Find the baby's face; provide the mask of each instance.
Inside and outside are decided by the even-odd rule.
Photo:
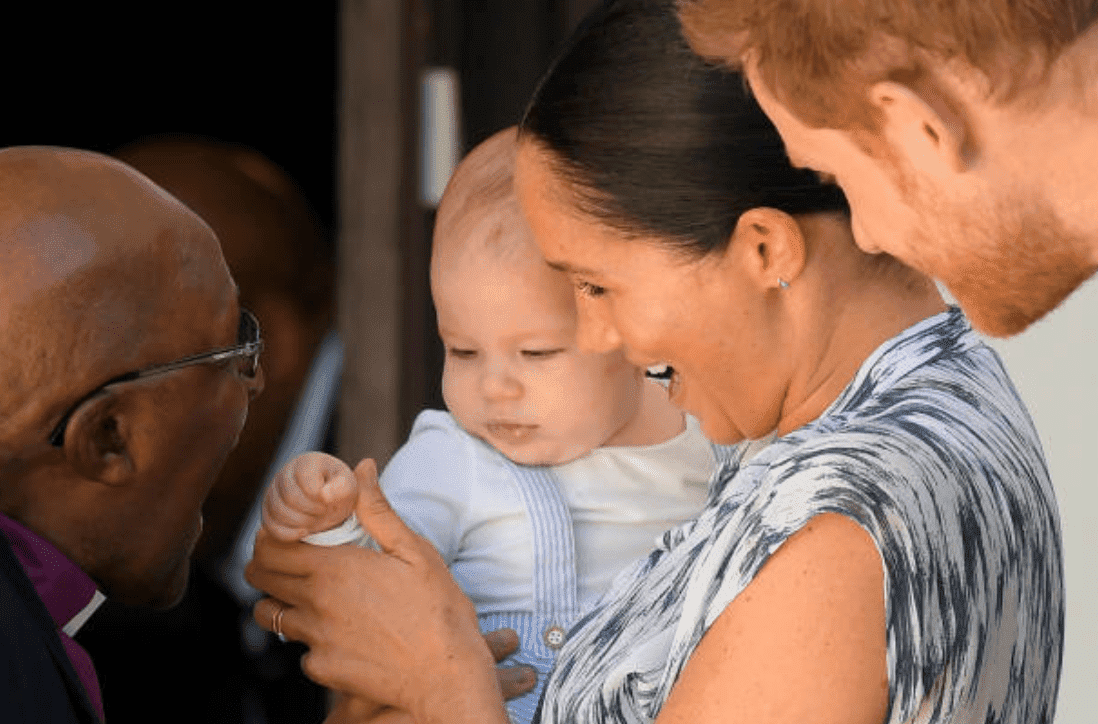
[[[465,430],[488,443],[519,464],[551,465],[569,462],[604,444],[613,444],[614,437],[636,415],[644,376],[619,353],[603,354],[582,353],[576,349],[576,309],[571,287],[563,274],[550,269],[540,258],[503,261],[483,258],[465,261],[437,275],[433,288],[445,358],[443,374],[443,395],[450,411]]]

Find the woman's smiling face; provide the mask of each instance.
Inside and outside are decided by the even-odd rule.
[[[593,352],[621,348],[632,363],[644,367],[666,362],[675,370],[669,390],[673,403],[697,417],[710,440],[725,443],[763,436],[775,428],[785,387],[769,362],[778,351],[764,300],[742,268],[742,253],[733,241],[725,251],[690,260],[653,240],[636,239],[584,216],[571,205],[565,185],[554,172],[546,152],[529,141],[522,142],[517,160],[515,182],[520,202],[541,251],[551,266],[567,273],[575,288],[578,311],[577,344]]]

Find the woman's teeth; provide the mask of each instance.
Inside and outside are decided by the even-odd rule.
[[[665,363],[664,363],[648,367],[645,373],[647,377],[664,380],[670,378],[673,373],[673,369]]]

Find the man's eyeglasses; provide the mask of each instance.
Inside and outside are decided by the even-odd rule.
[[[246,379],[253,379],[258,372],[259,358],[263,345],[259,323],[255,316],[248,309],[241,308],[237,345],[230,347],[185,357],[175,361],[152,366],[113,377],[80,398],[66,411],[50,434],[49,441],[53,446],[62,447],[66,428],[71,417],[80,406],[110,386],[170,372],[193,365],[217,363],[232,359],[239,359],[239,374]]]

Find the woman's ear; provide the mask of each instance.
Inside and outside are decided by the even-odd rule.
[[[757,207],[744,212],[738,220],[729,249],[737,249],[737,256],[747,272],[762,289],[783,288],[794,282],[804,269],[806,252],[804,235],[797,221],[790,214],[768,207]]]
[[[65,434],[64,448],[66,456],[76,471],[85,478],[102,482],[109,485],[122,485],[129,481],[135,470],[129,433],[132,428],[124,411],[126,407],[118,395],[108,390],[80,405],[70,418]]]
[[[883,119],[882,133],[893,155],[901,159],[903,164],[933,178],[940,178],[943,174],[963,172],[971,163],[971,151],[966,124],[945,98],[929,86],[913,87],[896,81],[881,81],[870,87],[870,99],[880,112]]]

